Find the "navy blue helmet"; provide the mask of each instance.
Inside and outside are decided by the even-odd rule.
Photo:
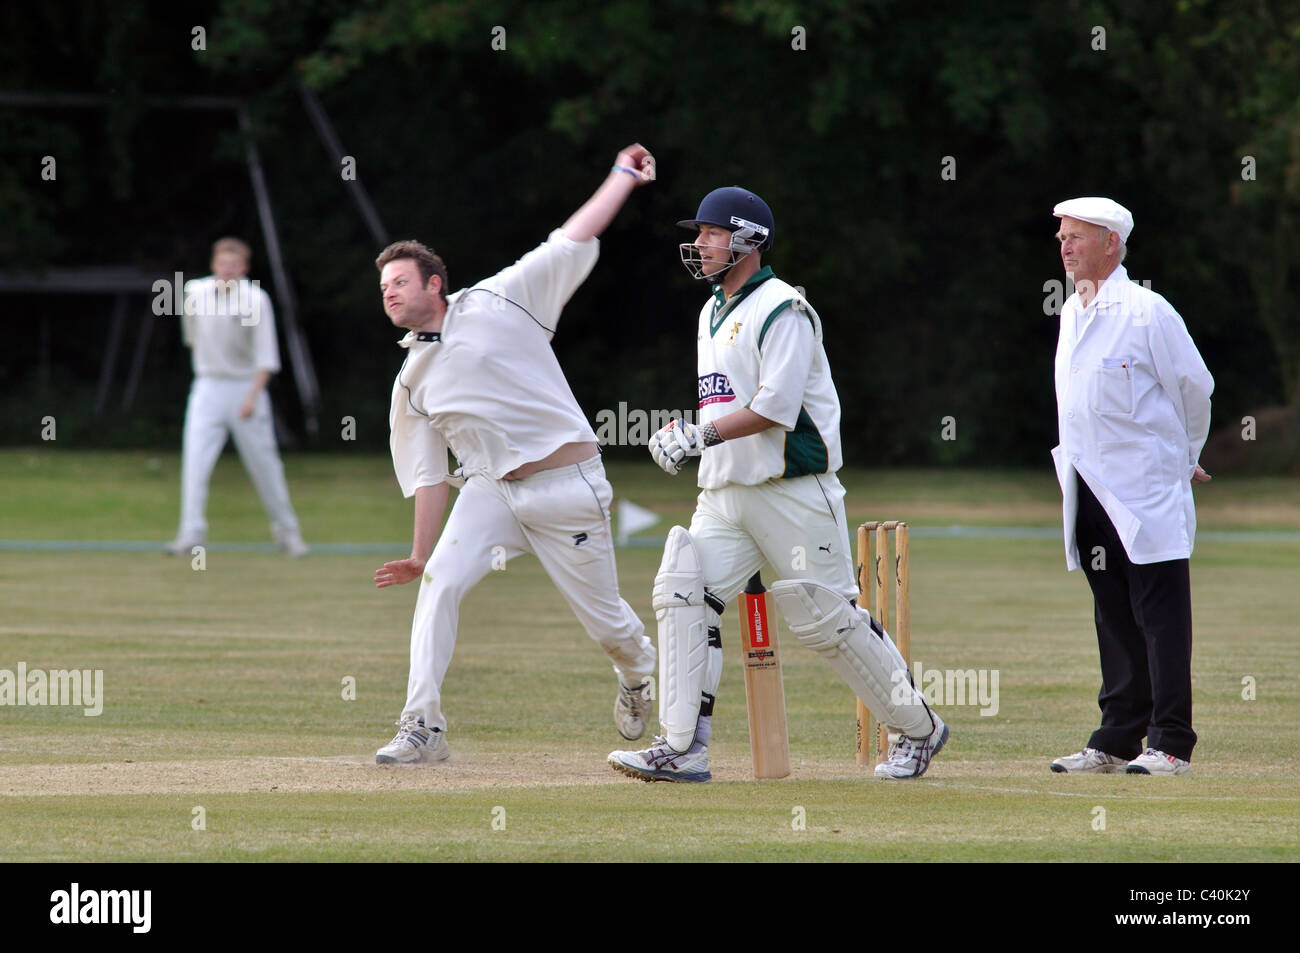
[[[678,226],[694,229],[706,224],[724,228],[731,232],[729,247],[732,257],[729,265],[713,275],[703,275],[703,262],[693,242],[680,244],[682,261],[694,277],[714,282],[719,281],[723,273],[745,255],[770,249],[773,244],[775,227],[774,218],[768,205],[758,195],[738,186],[718,188],[704,197],[694,218],[678,221]]]

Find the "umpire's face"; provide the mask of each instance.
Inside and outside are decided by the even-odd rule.
[[[437,317],[436,303],[440,300],[441,281],[438,275],[431,276],[427,285],[422,285],[417,263],[411,259],[398,259],[385,264],[380,275],[380,289],[385,312],[395,326],[410,329],[419,329]]]
[[[1110,241],[1111,232],[1103,226],[1068,217],[1062,217],[1057,235],[1064,271],[1077,285],[1087,281],[1095,283],[1105,280],[1114,266],[1113,258],[1117,260],[1117,242]]]

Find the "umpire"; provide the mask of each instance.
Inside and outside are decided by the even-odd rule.
[[[1098,701],[1103,718],[1082,752],[1052,761],[1055,773],[1186,774],[1197,737],[1192,728],[1190,558],[1196,526],[1191,484],[1211,479],[1196,462],[1208,434],[1213,381],[1180,316],[1162,296],[1131,282],[1122,263],[1134,221],[1128,210],[1107,198],[1077,198],[1055,205],[1062,262],[1076,289],[1063,306],[1055,367],[1060,444],[1052,451],[1062,492],[1067,568],[1084,570],[1093,593],[1102,678]]]

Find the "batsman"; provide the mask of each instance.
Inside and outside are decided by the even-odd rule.
[[[773,246],[775,223],[769,206],[757,195],[736,186],[715,189],[704,198],[695,217],[677,224],[696,232],[694,241],[679,245],[682,261],[693,277],[710,283],[713,294],[700,311],[697,337],[699,424],[675,419],[651,437],[649,448],[656,464],[675,476],[688,458],[699,457],[697,506],[688,530],[672,527],[654,588],[653,603],[658,623],[660,734],[647,750],[611,752],[608,759],[616,771],[645,780],[701,782],[711,780],[708,753],[714,704],[722,670],[721,618],[726,605],[765,562],[784,578],[768,587],[796,639],[825,658],[878,720],[899,736],[874,774],[885,779],[919,778],[948,739],[949,729],[916,690],[906,664],[885,629],[858,605],[841,482],[840,406],[824,349],[821,320],[800,290],[777,278],[760,257]]]

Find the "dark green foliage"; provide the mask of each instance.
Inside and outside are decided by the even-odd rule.
[[[821,315],[843,405],[846,456],[854,462],[1043,463],[1056,435],[1051,375],[1057,321],[1044,312],[1044,282],[1061,279],[1050,207],[1070,195],[1108,194],[1132,208],[1137,219],[1127,266],[1181,311],[1216,377],[1215,424],[1297,398],[1300,366],[1294,239],[1300,193],[1300,8],[1295,1],[977,4],[836,3],[600,3],[228,0],[178,11],[130,1],[68,23],[35,9],[4,14],[16,52],[0,69],[2,88],[113,92],[110,109],[0,109],[0,250],[6,267],[119,262],[159,270],[203,271],[211,238],[232,231],[254,240],[254,277],[270,278],[233,117],[144,108],[147,94],[198,93],[247,97],[324,395],[323,443],[346,413],[371,422],[358,437],[381,447],[387,387],[400,357],[377,301],[372,242],[302,109],[296,85],[305,80],[317,90],[393,238],[420,237],[446,256],[454,288],[490,274],[530,248],[592,191],[619,146],[640,139],[658,156],[660,182],[636,194],[605,237],[600,265],[569,306],[555,344],[584,409],[689,407],[695,384],[690,332],[706,291],[677,265],[678,220],[717,184],[741,184],[763,195],[777,215],[778,243],[766,263],[806,292]],[[38,418],[67,382],[93,375],[110,305],[102,299],[0,297],[12,337],[0,367],[0,384]],[[149,375],[179,405],[189,375],[171,324],[151,341]],[[55,334],[44,402],[36,398],[36,323],[18,318],[37,309],[77,335]],[[158,427],[107,427],[104,440],[159,440]],[[284,374],[279,402],[295,427],[301,417]],[[59,156],[58,183],[39,181],[40,156]],[[11,416],[0,427],[0,442],[31,440]],[[207,26],[207,51],[190,50],[192,25]],[[169,413],[166,437],[179,441],[179,412]],[[945,416],[955,417],[956,441],[940,438]],[[956,180],[940,178],[945,155],[956,160]],[[1254,157],[1257,178],[1242,180],[1243,157]]]

